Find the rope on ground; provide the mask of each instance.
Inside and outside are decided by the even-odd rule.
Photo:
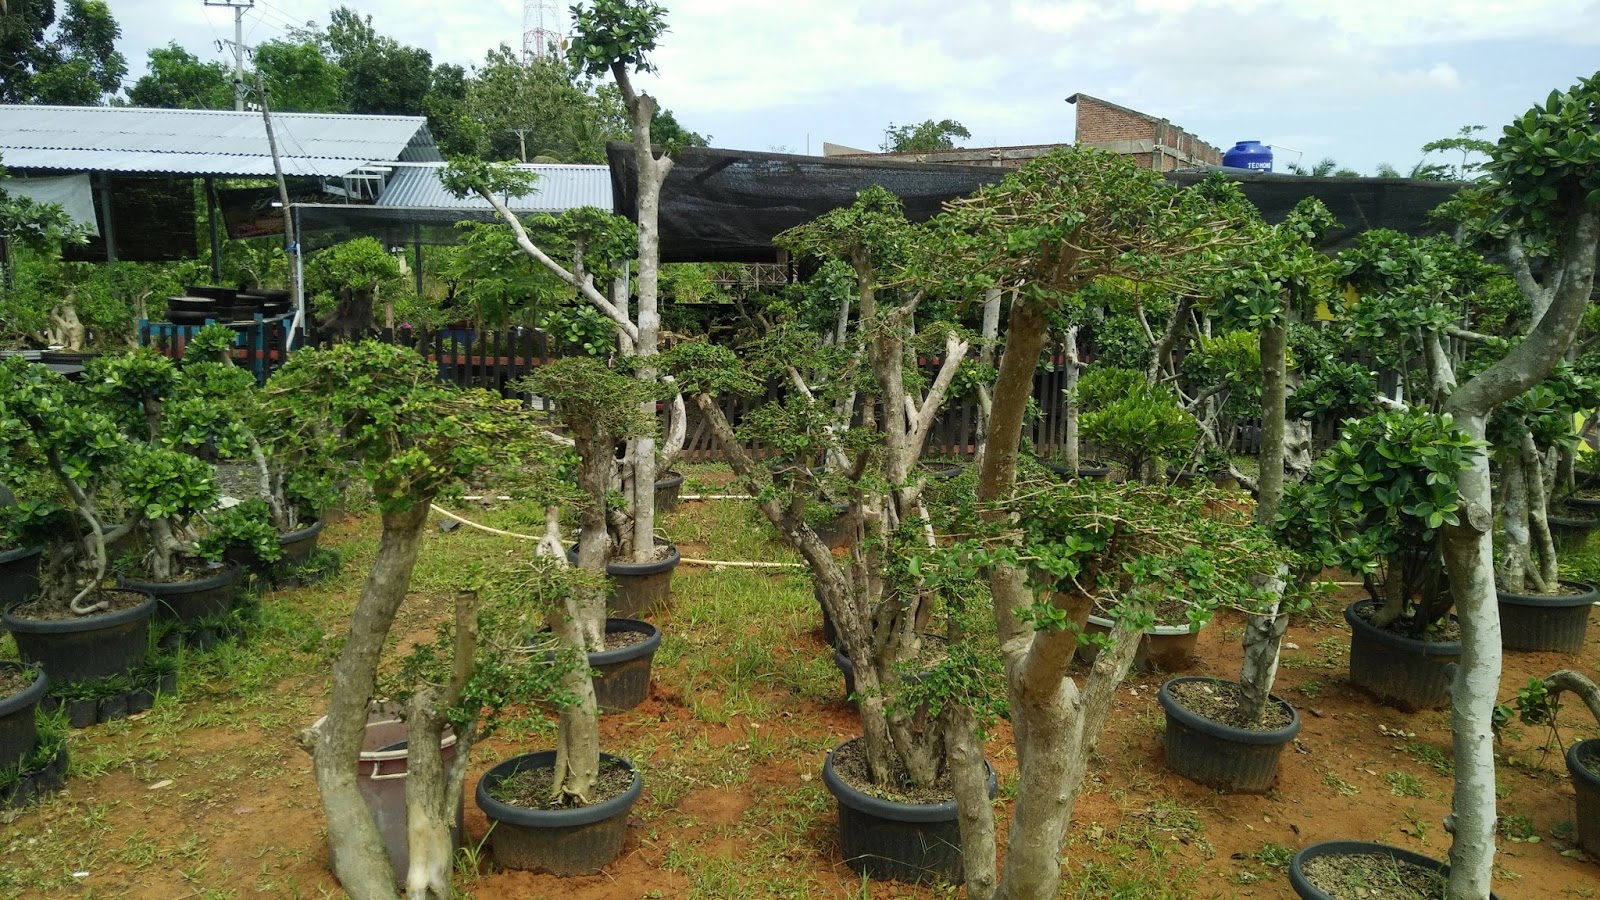
[[[752,568],[804,568],[805,564],[792,562],[740,561],[727,561],[680,557],[680,564],[711,567]],[[521,540],[540,541],[540,537],[517,533],[495,528],[475,522],[442,508],[436,504],[430,504],[431,510],[447,518],[476,529],[489,533]]]
[[[681,494],[678,499],[685,501],[733,500],[747,500],[751,498],[748,494]]]

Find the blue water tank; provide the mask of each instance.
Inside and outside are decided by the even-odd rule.
[[[1223,155],[1223,166],[1246,169],[1264,172],[1271,172],[1273,159],[1270,147],[1258,141],[1240,141]]]

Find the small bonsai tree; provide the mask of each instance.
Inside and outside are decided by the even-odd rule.
[[[101,523],[99,504],[101,488],[116,481],[118,470],[133,449],[117,425],[93,400],[83,386],[18,357],[0,359],[0,457],[7,483],[23,485],[22,472],[48,472],[50,492],[16,497],[16,504],[6,509],[23,544],[44,543],[47,547],[40,573],[40,602],[86,616],[109,607],[109,602],[96,596],[107,572],[107,541],[124,536],[130,526],[124,522],[108,533]]]
[[[563,603],[550,606],[547,624],[562,646],[581,662],[585,653],[603,651],[606,621],[604,578],[607,550],[607,502],[614,475],[616,443],[656,428],[655,417],[644,413],[644,401],[655,386],[626,376],[588,357],[570,357],[549,363],[527,379],[528,388],[554,402],[558,417],[570,433],[579,460],[577,478],[581,502],[577,563],[593,576],[565,593]],[[571,701],[560,706],[553,794],[587,804],[599,772],[599,734],[596,701],[590,670],[585,663],[563,667],[561,685]],[[553,502],[546,509],[546,532],[538,547],[541,555],[553,558],[558,566],[566,565],[566,550],[559,532],[559,506]]]
[[[330,247],[312,256],[306,263],[308,288],[314,295],[330,297],[332,309],[320,326],[330,334],[363,333],[374,324],[374,304],[384,286],[398,286],[401,276],[398,264],[379,241],[370,237],[363,237]]]
[[[327,717],[301,735],[301,743],[310,753],[326,816],[333,868],[346,890],[360,899],[396,897],[394,878],[376,826],[357,788],[357,761],[388,633],[406,596],[432,499],[441,491],[494,467],[537,475],[551,470],[551,450],[519,405],[480,391],[462,391],[440,384],[433,367],[413,351],[371,340],[322,351],[300,351],[268,382],[266,405],[295,428],[283,437],[354,460],[373,491],[383,525],[378,550],[332,672],[332,689]],[[470,590],[456,597],[450,673],[446,682],[415,691],[405,700],[409,758],[406,788],[411,864],[406,891],[409,897],[449,898],[453,827],[476,729],[476,709],[461,708],[473,675],[478,599]],[[444,728],[454,725],[457,737],[455,757],[446,766],[438,749]]]
[[[1081,423],[1082,435],[1102,448],[1125,467],[1128,478],[1148,483],[1160,480],[1164,474],[1158,467],[1165,461],[1179,458],[1193,451],[1198,434],[1195,417],[1182,408],[1172,390],[1162,385],[1151,385],[1144,372],[1125,369],[1095,367],[1087,372],[1078,385],[1079,402],[1084,410]]]

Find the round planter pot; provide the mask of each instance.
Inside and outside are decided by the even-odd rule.
[[[42,670],[31,670],[16,662],[0,660],[0,672],[31,673],[35,676],[31,684],[16,693],[0,698],[0,772],[14,767],[32,752],[36,744],[36,728],[35,711],[38,703],[44,697],[49,679]]]
[[[1582,650],[1592,607],[1600,595],[1593,586],[1583,583],[1561,582],[1576,593],[1563,595],[1523,595],[1500,590],[1497,594],[1503,648],[1511,650],[1576,653]]]
[[[159,602],[157,619],[187,623],[225,615],[232,610],[237,586],[243,577],[244,569],[236,562],[225,563],[214,572],[202,578],[181,582],[152,582],[129,578],[119,579],[119,586],[153,595]]]
[[[1305,864],[1317,858],[1331,856],[1379,856],[1408,863],[1445,875],[1449,872],[1447,865],[1429,857],[1404,849],[1381,844],[1356,841],[1329,841],[1310,845],[1300,850],[1291,860],[1289,872],[1290,882],[1297,896],[1303,900],[1334,900],[1333,896],[1319,889],[1308,881],[1304,873]],[[1499,900],[1498,896],[1490,893],[1491,900]]]
[[[670,596],[671,576],[681,558],[678,550],[674,545],[665,560],[645,563],[613,561],[607,563],[606,568],[612,587],[607,603],[607,612],[619,618],[638,619],[666,606]]]
[[[1108,480],[1111,470],[1110,466],[1098,464],[1095,460],[1080,464],[1076,469],[1055,463],[1042,463],[1046,469],[1061,478],[1076,478],[1082,480],[1104,481]]]
[[[29,598],[38,590],[37,573],[44,547],[39,545],[31,547],[0,551],[0,610]]]
[[[1462,650],[1460,642],[1425,641],[1391,633],[1373,625],[1357,612],[1358,607],[1371,607],[1372,600],[1360,600],[1346,607],[1344,617],[1351,630],[1350,679],[1352,684],[1372,694],[1385,703],[1405,711],[1441,708],[1449,704],[1450,666],[1459,660]]]
[[[1571,510],[1576,510],[1587,516],[1594,517],[1600,517],[1600,498],[1585,497],[1570,495],[1560,502]],[[1593,490],[1593,484],[1584,484],[1580,486]]]
[[[1276,780],[1281,750],[1297,736],[1302,724],[1294,707],[1274,694],[1269,700],[1287,710],[1290,716],[1289,724],[1270,731],[1243,729],[1210,720],[1189,709],[1172,696],[1170,689],[1180,683],[1209,682],[1233,684],[1215,679],[1191,676],[1168,680],[1162,687],[1157,697],[1166,715],[1165,747],[1168,770],[1202,784],[1240,793],[1264,793]]]
[[[1188,625],[1156,625],[1146,630],[1143,634],[1130,671],[1180,672],[1192,667],[1196,661],[1195,652],[1199,629],[1193,629]],[[1114,624],[1111,620],[1090,614],[1084,628],[1085,633],[1110,634]],[[1099,648],[1093,644],[1085,642],[1075,647],[1078,658],[1086,664],[1092,664],[1097,656]]]
[[[840,847],[846,862],[853,870],[873,879],[920,883],[962,884],[964,874],[956,800],[923,805],[885,800],[848,785],[834,770],[836,747],[828,753],[823,769],[823,782],[838,803]],[[988,796],[993,799],[998,787],[994,770],[986,761]]]
[[[678,507],[681,490],[685,477],[679,472],[668,472],[654,482],[654,505],[657,513],[667,513],[675,511]]]
[[[1581,764],[1580,760],[1586,758],[1600,759],[1600,739],[1589,739],[1575,743],[1566,753],[1566,762],[1576,795],[1576,812],[1575,821],[1578,844],[1591,854],[1600,854],[1600,774]]]
[[[66,620],[19,619],[8,611],[0,620],[13,635],[23,660],[40,665],[55,684],[62,686],[94,678],[129,673],[145,661],[149,636],[149,624],[158,604],[155,597],[143,593],[144,601],[134,607],[109,613],[98,613]]]
[[[494,825],[490,837],[495,862],[504,868],[547,872],[563,876],[596,874],[618,857],[625,844],[629,811],[642,793],[642,779],[637,769],[626,759],[601,753],[602,764],[621,764],[634,773],[631,785],[622,795],[586,807],[557,810],[534,810],[512,806],[493,798],[489,792],[502,781],[526,769],[553,767],[556,753],[552,750],[519,755],[496,765],[481,777],[475,793],[476,803]]]
[[[605,626],[606,633],[633,633],[645,635],[645,640],[620,648],[587,654],[589,668],[599,671],[593,680],[598,708],[601,713],[626,711],[642,703],[648,697],[653,656],[659,647],[662,637],[659,629],[645,621],[620,618],[607,618]]]
[[[317,548],[318,538],[323,527],[320,519],[299,530],[280,534],[279,541],[283,554],[280,564],[292,565],[304,563]]]
[[[1600,524],[1600,520],[1592,516],[1563,515],[1549,514],[1547,520],[1553,539],[1559,550],[1570,551],[1578,549],[1585,544],[1589,536]],[[1577,509],[1567,509],[1568,512],[1577,513]]]

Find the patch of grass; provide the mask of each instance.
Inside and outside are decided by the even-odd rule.
[[[1522,843],[1536,843],[1540,841],[1535,825],[1530,818],[1520,815],[1504,815],[1499,818],[1497,825],[1501,834],[1511,841]]]
[[[1428,794],[1426,787],[1420,778],[1409,773],[1398,771],[1390,771],[1383,776],[1384,782],[1389,786],[1391,793],[1397,796],[1413,798],[1425,798]]]
[[[1327,786],[1334,788],[1338,793],[1344,796],[1354,796],[1360,793],[1359,788],[1342,778],[1332,771],[1327,771],[1323,777],[1323,783]]]
[[[1309,678],[1300,682],[1296,687],[1301,694],[1309,699],[1315,700],[1320,696],[1324,688],[1324,684],[1321,680],[1314,678]]]
[[[1404,746],[1404,750],[1415,757],[1418,761],[1430,767],[1438,774],[1448,776],[1453,773],[1453,756],[1450,748],[1419,740],[1410,740]]]

